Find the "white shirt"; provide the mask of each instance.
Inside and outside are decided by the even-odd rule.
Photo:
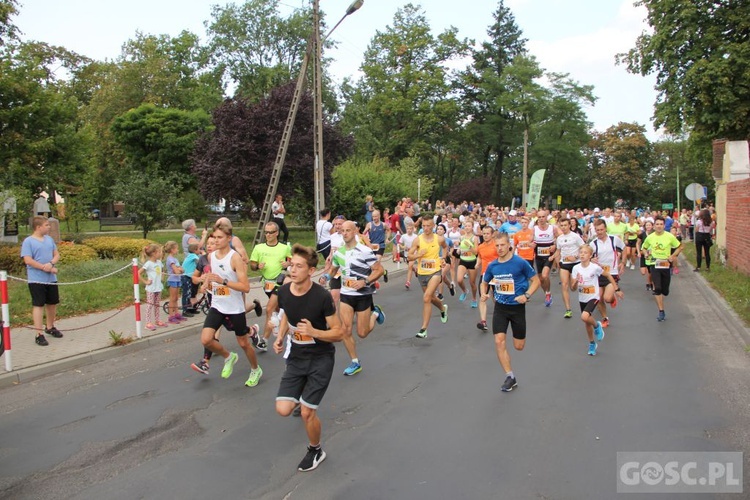
[[[614,276],[619,274],[618,266],[619,262],[618,254],[613,248],[613,241],[614,243],[614,247],[622,251],[624,248],[624,244],[618,236],[607,236],[606,240],[602,241],[597,238],[592,241],[589,245],[594,251],[594,257],[596,257],[599,265],[608,270],[609,273]]]
[[[317,243],[325,243],[331,240],[331,230],[333,226],[331,222],[327,220],[321,219],[316,223],[316,227]]]
[[[277,213],[277,211],[281,209],[283,207],[283,203],[273,202],[272,207],[273,217],[275,218],[284,219],[285,215],[284,213]]]
[[[575,265],[571,272],[572,279],[577,280],[578,286],[579,302],[586,303],[593,299],[599,299],[600,295],[599,281],[598,278],[603,274],[603,269],[597,264],[590,262],[588,266],[584,267],[580,263]]]

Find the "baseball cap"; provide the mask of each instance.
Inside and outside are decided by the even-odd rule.
[[[508,214],[510,216],[515,216],[517,215],[517,211],[515,210],[510,210]]]
[[[594,212],[600,212],[600,210],[597,206],[595,209],[594,207]]]

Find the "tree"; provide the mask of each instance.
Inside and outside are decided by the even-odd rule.
[[[18,28],[10,21],[11,17],[18,14],[18,4],[17,0],[0,0],[0,47],[6,45],[8,40],[13,40],[17,39]]]
[[[733,140],[747,140],[750,136],[750,56],[748,49],[748,34],[750,30],[750,12],[746,2],[731,0],[723,1],[701,0],[641,0],[636,4],[645,6],[648,11],[647,21],[653,32],[639,35],[634,49],[618,56],[618,62],[623,62],[631,73],[645,75],[655,72],[657,79],[654,123],[656,127],[665,126],[671,133],[694,132],[705,139],[722,138]]]
[[[180,211],[180,199],[175,192],[174,187],[178,180],[174,177],[150,176],[132,174],[117,182],[112,191],[115,198],[124,203],[128,214],[134,216],[136,226],[142,229],[144,239],[148,237],[148,233],[158,228],[160,224]],[[131,172],[138,169],[131,168]]]
[[[457,39],[455,27],[433,37],[423,11],[410,3],[396,11],[393,24],[382,31],[377,31],[365,53],[362,68],[364,75],[355,86],[346,88],[347,107],[344,112],[343,126],[346,131],[357,134],[357,156],[367,159],[375,157],[387,158],[395,164],[406,157],[431,158],[434,154],[434,146],[446,143],[444,137],[458,126],[457,108],[451,89],[447,62],[468,53],[468,41]]]
[[[641,206],[650,202],[651,196],[650,173],[653,167],[653,158],[652,147],[645,135],[645,127],[637,124],[620,122],[618,125],[609,127],[604,133],[595,132],[590,143],[588,181],[579,187],[578,197],[600,205],[612,206],[617,199],[623,199],[631,206]]]
[[[242,99],[228,99],[212,113],[212,121],[214,128],[199,138],[192,159],[192,171],[197,178],[201,194],[208,200],[218,200],[224,198],[228,202],[251,202],[262,207],[278,150],[295,87],[293,82],[272,91],[268,97],[254,104]],[[310,94],[302,94],[300,103],[279,185],[279,192],[289,199],[298,187],[308,201],[313,199],[313,125],[312,100]],[[323,126],[325,178],[329,179],[333,167],[350,153],[352,138],[344,136],[334,124],[325,122]]]
[[[182,186],[191,186],[195,184],[192,180],[189,159],[195,146],[196,139],[210,127],[210,115],[203,110],[187,111],[161,108],[151,104],[145,104],[116,118],[111,126],[114,139],[125,155],[130,164],[138,166],[141,174],[160,175],[176,174]]]

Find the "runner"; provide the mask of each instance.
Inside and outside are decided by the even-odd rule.
[[[500,226],[499,231],[507,233],[512,238],[519,230],[523,229],[522,224],[517,221],[517,210],[510,210],[508,213],[508,217],[507,221]]]
[[[631,216],[627,224],[624,236],[626,245],[624,255],[625,265],[630,267],[631,270],[634,270],[637,257],[637,246],[638,236],[640,232],[640,227],[635,216]]]
[[[570,284],[570,290],[578,289],[581,318],[584,324],[589,342],[588,355],[593,357],[597,352],[597,343],[602,341],[605,335],[602,323],[594,319],[593,314],[599,301],[600,293],[599,281],[603,275],[612,285],[616,286],[614,279],[599,265],[591,262],[593,251],[590,246],[583,244],[579,249],[580,263],[575,265],[571,272],[573,279]]]
[[[535,261],[537,273],[539,274],[541,286],[545,294],[545,306],[550,307],[553,302],[551,294],[550,281],[549,276],[553,262],[551,257],[555,252],[555,242],[560,233],[557,227],[549,225],[547,217],[547,212],[543,210],[539,210],[536,224],[533,228],[534,236],[532,246],[535,250]]]
[[[330,253],[326,260],[326,264],[324,269],[324,273],[329,273],[332,265],[332,255],[344,244],[342,232],[343,230],[343,223],[347,220],[343,215],[339,215],[334,218],[333,227],[333,233],[331,234],[330,245]],[[334,299],[334,303],[338,306],[340,298],[341,280],[340,274],[336,275],[333,275],[329,281],[329,286],[331,295]]]
[[[583,240],[578,234],[571,232],[571,225],[569,219],[561,219],[559,224],[562,234],[556,238],[556,251],[553,257],[554,260],[559,260],[559,270],[562,289],[562,294],[565,307],[564,318],[568,319],[572,318],[572,312],[570,302],[570,279],[573,268],[579,261],[579,248],[586,243]]]
[[[255,271],[261,270],[261,285],[268,299],[266,306],[266,320],[262,337],[258,342],[257,347],[259,351],[263,352],[267,351],[267,342],[272,332],[274,327],[270,321],[273,313],[278,313],[278,301],[277,297],[278,289],[284,282],[285,276],[284,270],[288,267],[291,256],[291,250],[290,245],[279,242],[279,226],[274,222],[268,222],[265,226],[264,231],[266,242],[255,246],[252,251],[250,259],[250,270]]]
[[[443,292],[444,284],[448,283],[449,292],[451,296],[455,296],[455,287],[451,279],[451,249],[454,243],[446,236],[446,226],[442,223],[436,225],[436,234],[445,238],[446,245],[449,250],[444,254],[442,247],[440,250],[440,258],[444,260],[441,277],[442,279],[438,289],[438,298],[443,301]]]
[[[383,268],[370,247],[356,242],[357,228],[353,221],[348,221],[343,224],[344,245],[337,250],[332,259],[332,273],[341,272],[342,278],[341,299],[339,311],[343,330],[343,341],[352,361],[344,371],[344,375],[349,376],[359,373],[362,369],[357,355],[355,341],[352,334],[352,330],[355,312],[357,317],[357,335],[363,339],[370,335],[376,324],[382,324],[385,320],[385,315],[380,306],[373,304],[373,295],[375,291],[374,283],[383,275]],[[324,275],[324,279],[330,278],[330,275]],[[375,211],[372,218],[375,220]]]
[[[369,238],[371,246],[374,251],[378,263],[380,263],[384,254],[387,240],[390,232],[385,223],[381,222],[380,215],[381,215],[379,210],[374,210],[371,212],[372,216],[372,220],[366,223],[363,233]],[[386,284],[388,281],[388,276],[387,271],[384,270],[383,275],[383,279]]]
[[[444,238],[433,233],[435,222],[431,219],[425,219],[422,224],[423,234],[419,235],[411,247],[408,258],[410,262],[416,262],[417,276],[423,291],[423,298],[422,325],[415,337],[426,338],[430,319],[431,303],[440,311],[442,323],[446,323],[448,306],[435,296],[437,287],[441,280],[442,259],[439,258],[441,247],[445,256],[448,249]]]
[[[292,256],[289,272],[291,282],[284,285],[278,291],[279,306],[284,310],[277,336],[273,346],[275,353],[279,354],[285,351],[285,336],[291,334],[291,347],[276,398],[276,412],[285,417],[293,414],[296,405],[300,403],[301,415],[309,441],[307,453],[298,466],[299,471],[312,471],[327,457],[321,446],[321,424],[317,411],[331,380],[335,359],[335,346],[331,343],[342,340],[343,332],[331,294],[322,287],[312,282],[312,276],[318,264],[318,257],[313,249],[296,244],[292,249]]]
[[[494,237],[498,255],[497,259],[491,262],[484,274],[481,286],[481,300],[486,302],[489,297],[489,285],[491,281],[494,285],[494,293],[493,332],[497,357],[506,374],[505,380],[501,387],[503,392],[511,392],[518,384],[511,365],[510,357],[506,345],[506,336],[509,324],[512,328],[513,344],[517,351],[524,350],[526,335],[526,322],[525,305],[533,294],[539,287],[540,281],[534,269],[520,257],[511,253],[508,233],[497,232]]]
[[[530,219],[527,215],[520,218],[522,229],[513,235],[513,244],[516,255],[527,261],[534,268],[534,249],[532,244],[534,235],[533,230],[529,227]]]
[[[457,283],[462,292],[459,296],[459,301],[464,302],[467,296],[467,290],[464,283],[467,273],[472,296],[471,308],[477,308],[477,269],[476,269],[478,238],[474,235],[471,225],[465,225],[462,231],[462,236],[459,245],[459,261],[457,275]]]
[[[331,215],[330,209],[326,208],[320,210],[320,218],[316,224],[316,251],[322,255],[323,259],[327,259],[330,253],[330,244],[331,234],[333,231],[333,225],[330,221]]]
[[[407,290],[409,290],[411,285],[410,281],[413,273],[414,273],[414,262],[408,261],[408,254],[418,236],[415,232],[414,224],[409,224],[406,228],[406,233],[402,234],[400,238],[401,256],[402,259],[407,262],[407,271],[406,280],[404,285]]]
[[[683,249],[683,244],[677,240],[675,236],[669,232],[665,231],[665,219],[661,216],[656,216],[654,224],[654,232],[647,237],[643,243],[642,247],[654,260],[654,265],[651,270],[653,286],[653,295],[659,311],[656,319],[661,322],[666,319],[664,304],[664,297],[669,295],[671,279],[671,268],[674,262]],[[674,253],[670,253],[670,249],[675,249]]]
[[[653,260],[646,252],[642,251],[641,247],[647,236],[653,232],[653,222],[649,221],[646,221],[641,232],[639,233],[636,245],[636,251],[639,258],[641,275],[646,276],[646,291],[653,290],[653,283],[651,277],[651,269],[653,266]]]
[[[253,346],[246,335],[252,330],[246,325],[245,306],[242,294],[250,290],[246,265],[238,253],[228,247],[232,236],[232,229],[225,223],[218,222],[214,227],[213,235],[216,248],[210,257],[211,272],[204,275],[203,280],[207,287],[213,294],[211,309],[206,317],[201,335],[201,340],[204,346],[214,353],[222,356],[225,360],[221,378],[229,378],[238,359],[238,355],[225,349],[215,337],[216,332],[220,326],[234,331],[239,345],[245,353],[251,367],[251,371],[245,386],[252,387],[257,385],[263,373],[258,364]],[[252,335],[258,335],[256,330]]]
[[[596,238],[589,244],[594,251],[593,256],[595,263],[599,265],[613,277],[616,283],[619,283],[620,273],[624,271],[624,267],[625,263],[622,259],[622,253],[624,248],[624,244],[618,236],[609,236],[607,233],[607,225],[604,218],[594,220],[594,225]],[[602,316],[602,324],[606,329],[610,323],[607,313],[606,304],[610,304],[613,309],[617,307],[616,293],[620,291],[619,286],[612,286],[608,279],[600,277],[601,300],[598,302],[597,307]]]
[[[478,257],[477,266],[481,274],[480,279],[482,279],[490,263],[497,259],[498,255],[494,237],[494,232],[492,228],[488,226],[483,231],[483,242],[477,248]],[[488,327],[486,319],[487,315],[487,306],[486,301],[479,301],[479,308],[480,320],[476,327],[483,331],[488,331]]]

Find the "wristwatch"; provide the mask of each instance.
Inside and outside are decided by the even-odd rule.
[[[222,283],[223,283],[224,286],[227,286],[228,284],[228,280],[226,279],[224,279]]]
[[[528,299],[526,300],[530,299],[530,294],[527,292],[526,292],[522,295]]]
[[[371,283],[370,281],[366,279],[365,282],[365,286],[368,287],[372,284]]]

